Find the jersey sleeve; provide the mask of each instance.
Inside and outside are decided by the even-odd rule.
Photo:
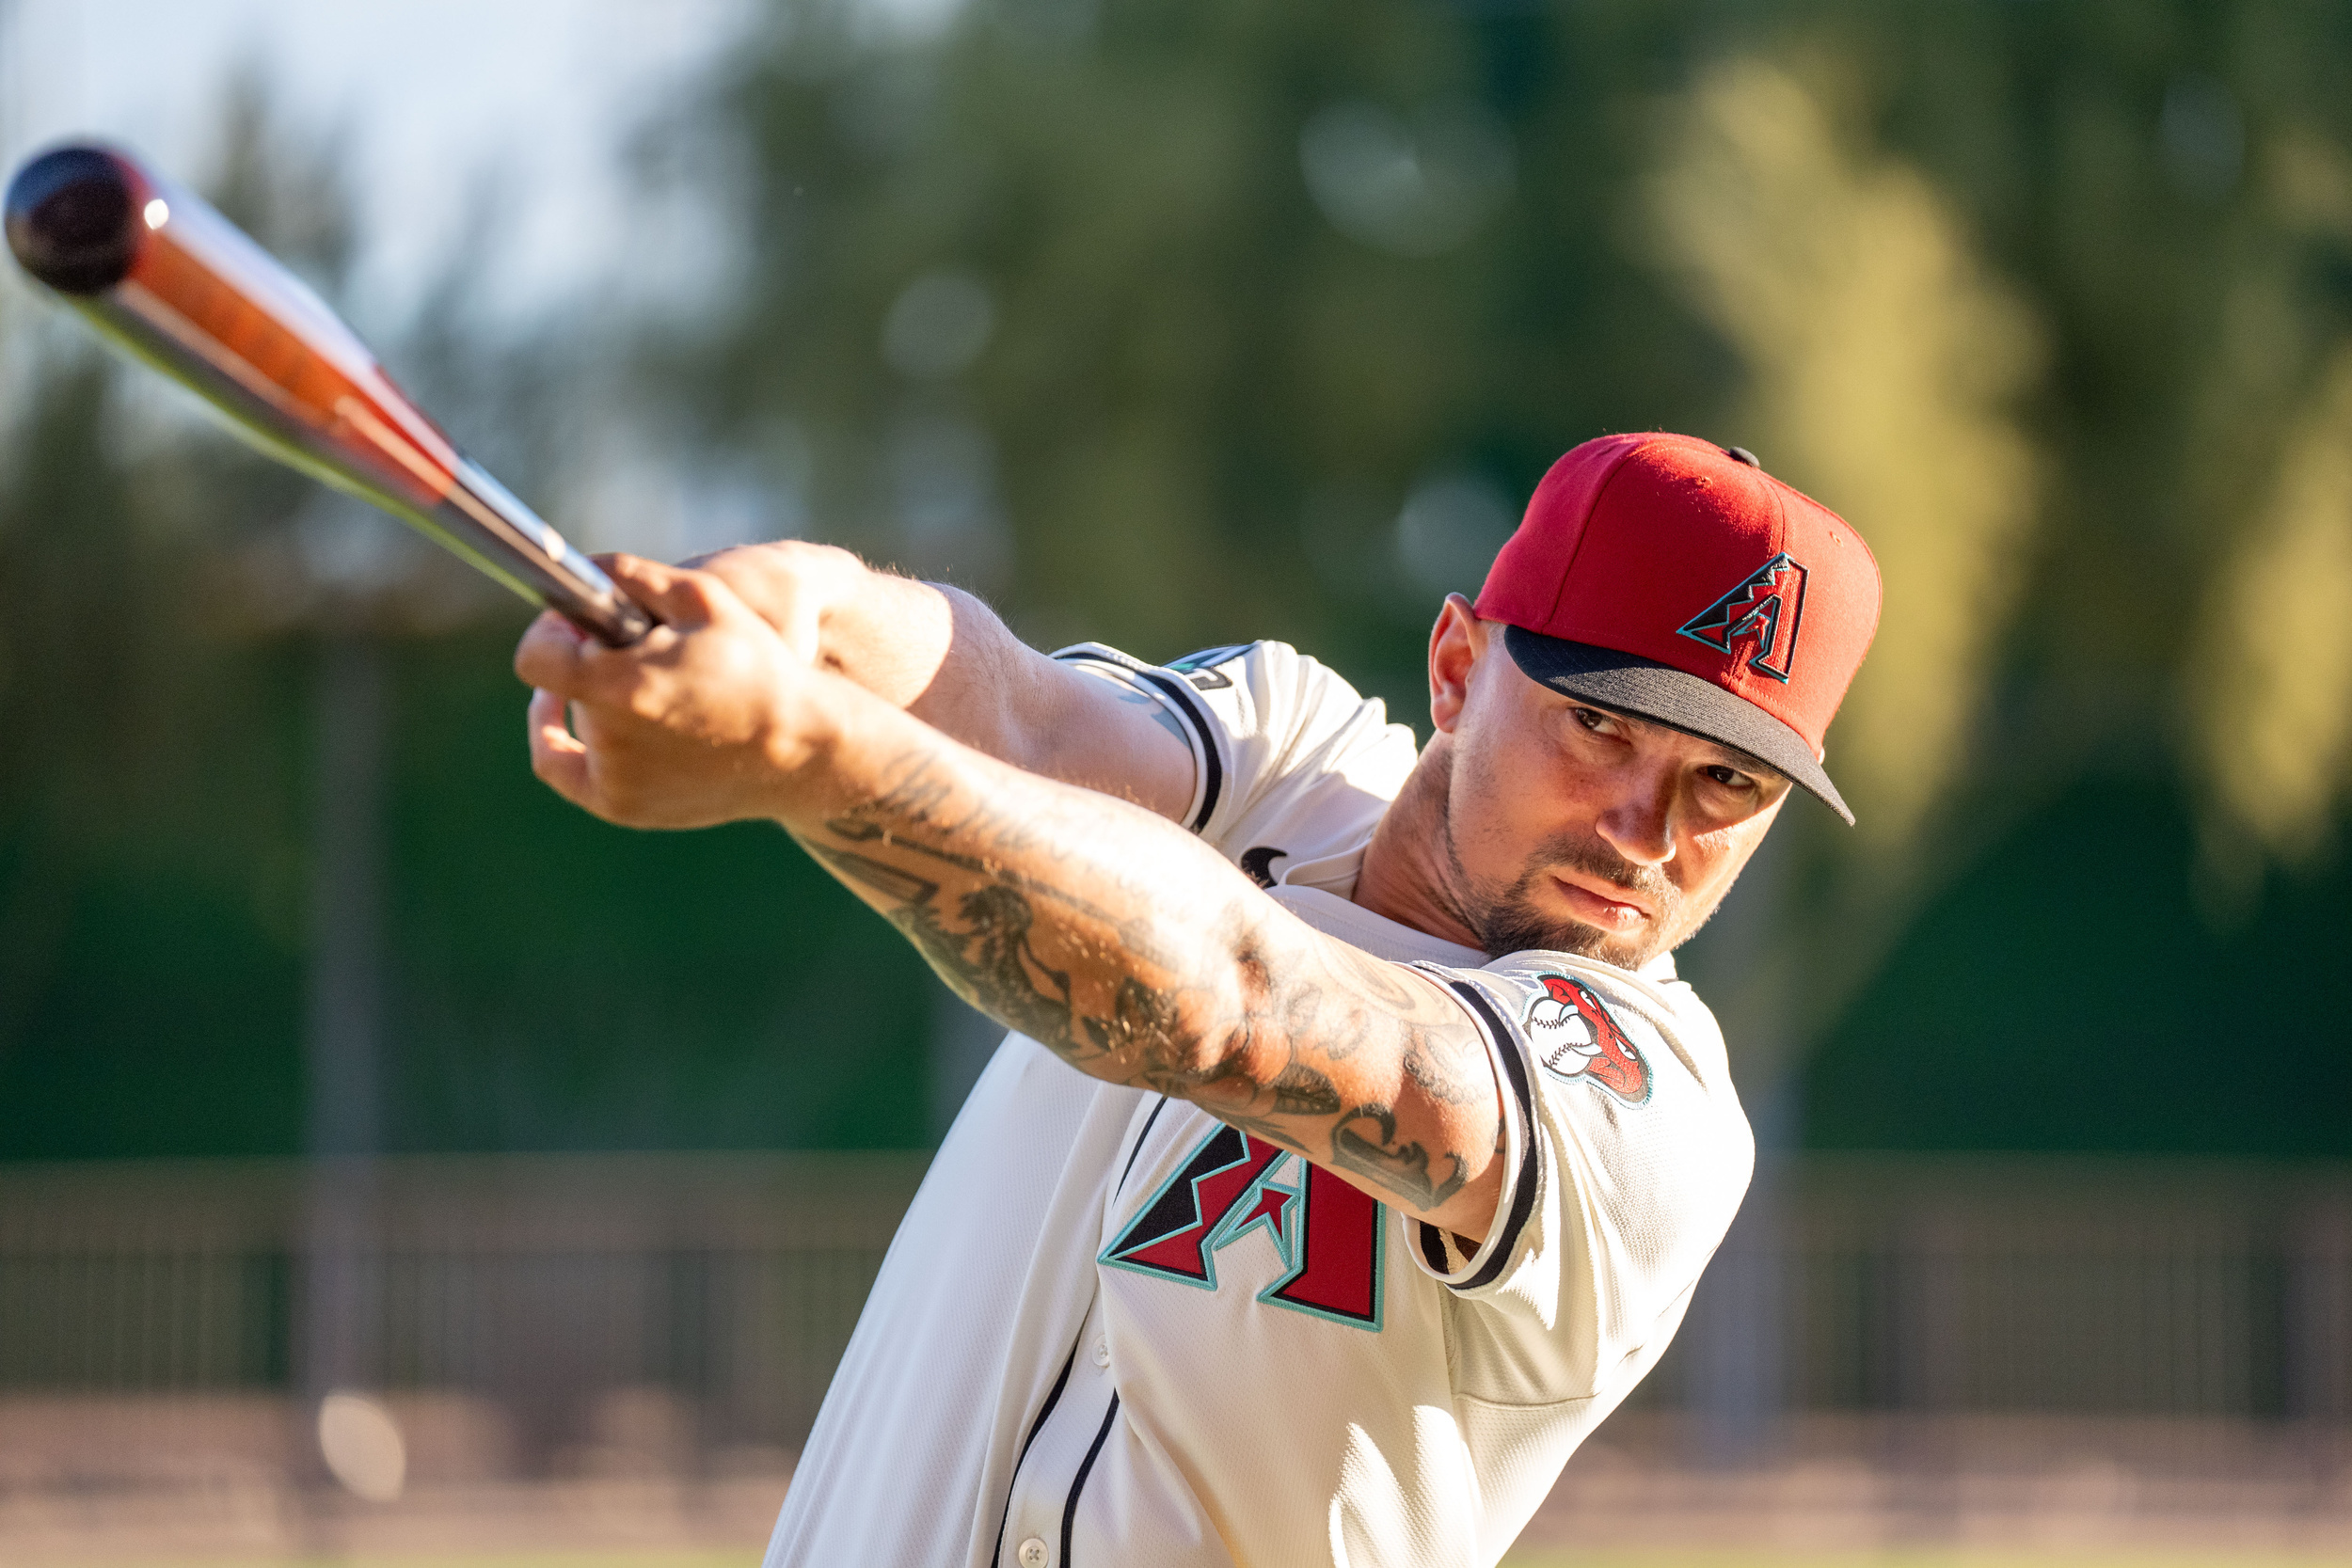
[[[1104,644],[1084,642],[1052,656],[1152,697],[1177,720],[1195,754],[1195,791],[1183,822],[1202,838],[1234,854],[1271,820],[1311,821],[1335,835],[1369,830],[1411,770],[1418,748],[1409,728],[1389,722],[1381,700],[1363,697],[1334,671],[1282,642],[1264,641],[1206,649],[1163,666],[1148,665]]]
[[[1460,1300],[1459,1387],[1473,1398],[1511,1406],[1593,1398],[1613,1405],[1655,1362],[1679,1323],[1700,1273],[1725,1234],[1753,1172],[1754,1140],[1730,1082],[1721,1037],[1708,1012],[1678,981],[1661,985],[1604,965],[1554,954],[1525,953],[1474,971],[1421,966],[1453,991],[1481,1027],[1503,1088],[1505,1187],[1489,1234],[1476,1246],[1414,1220],[1403,1220],[1413,1261]]]

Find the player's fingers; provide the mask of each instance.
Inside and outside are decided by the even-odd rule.
[[[528,740],[533,774],[557,793],[576,804],[588,807],[591,783],[587,747],[568,729],[565,700],[552,690],[534,689],[529,705],[527,717]]]
[[[579,696],[583,680],[581,657],[587,638],[570,621],[549,610],[534,618],[519,641],[514,658],[515,673],[523,683],[535,689]]]
[[[563,616],[547,611],[528,627],[516,651],[515,667],[517,677],[532,688],[554,691],[568,700],[612,706],[629,706],[642,696],[644,683],[644,657],[675,647],[675,633],[668,626],[657,625],[647,636],[628,649],[611,649],[584,634]]]
[[[723,582],[707,574],[669,565],[623,553],[605,558],[606,569],[637,601],[653,610],[671,626],[684,631],[709,625],[721,611],[720,596],[734,597]]]

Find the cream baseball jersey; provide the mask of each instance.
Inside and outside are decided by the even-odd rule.
[[[1327,669],[1282,644],[1259,642],[1150,668],[1092,643],[1057,655],[1162,702],[1191,737],[1197,782],[1186,822],[1310,924],[1380,958],[1418,967],[1454,993],[1487,1040],[1505,1103],[1505,1191],[1489,1236],[1475,1247],[1393,1212],[1333,1176],[1178,1101],[1083,1077],[1025,1036],[1008,1036],[951,1129],[891,1247],[796,1471],[767,1557],[768,1568],[850,1563],[905,1568],[1447,1568],[1499,1560],[1581,1442],[1663,1352],[1745,1189],[1754,1150],[1713,1020],[1663,958],[1638,974],[1557,953],[1526,952],[1497,961],[1376,916],[1348,901],[1367,842],[1415,761],[1413,736]]]

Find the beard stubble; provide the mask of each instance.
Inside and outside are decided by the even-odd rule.
[[[1454,769],[1440,775],[1445,791],[1438,803],[1442,844],[1454,876],[1455,897],[1461,915],[1490,959],[1532,950],[1561,952],[1591,958],[1629,970],[1639,970],[1704,923],[1704,917],[1675,939],[1668,936],[1681,927],[1686,902],[1683,893],[1659,868],[1633,863],[1595,835],[1566,830],[1543,840],[1531,853],[1518,877],[1506,884],[1473,878],[1460,857],[1454,829]],[[1640,938],[1624,939],[1584,922],[1543,911],[1535,902],[1534,892],[1557,870],[1574,870],[1644,897],[1658,913]]]

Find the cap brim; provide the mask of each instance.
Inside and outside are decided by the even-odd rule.
[[[1809,746],[1797,732],[1760,708],[1710,681],[1644,657],[1548,636],[1510,624],[1504,627],[1504,643],[1523,673],[1548,688],[1747,752],[1781,772],[1832,807],[1850,826],[1855,819]]]

